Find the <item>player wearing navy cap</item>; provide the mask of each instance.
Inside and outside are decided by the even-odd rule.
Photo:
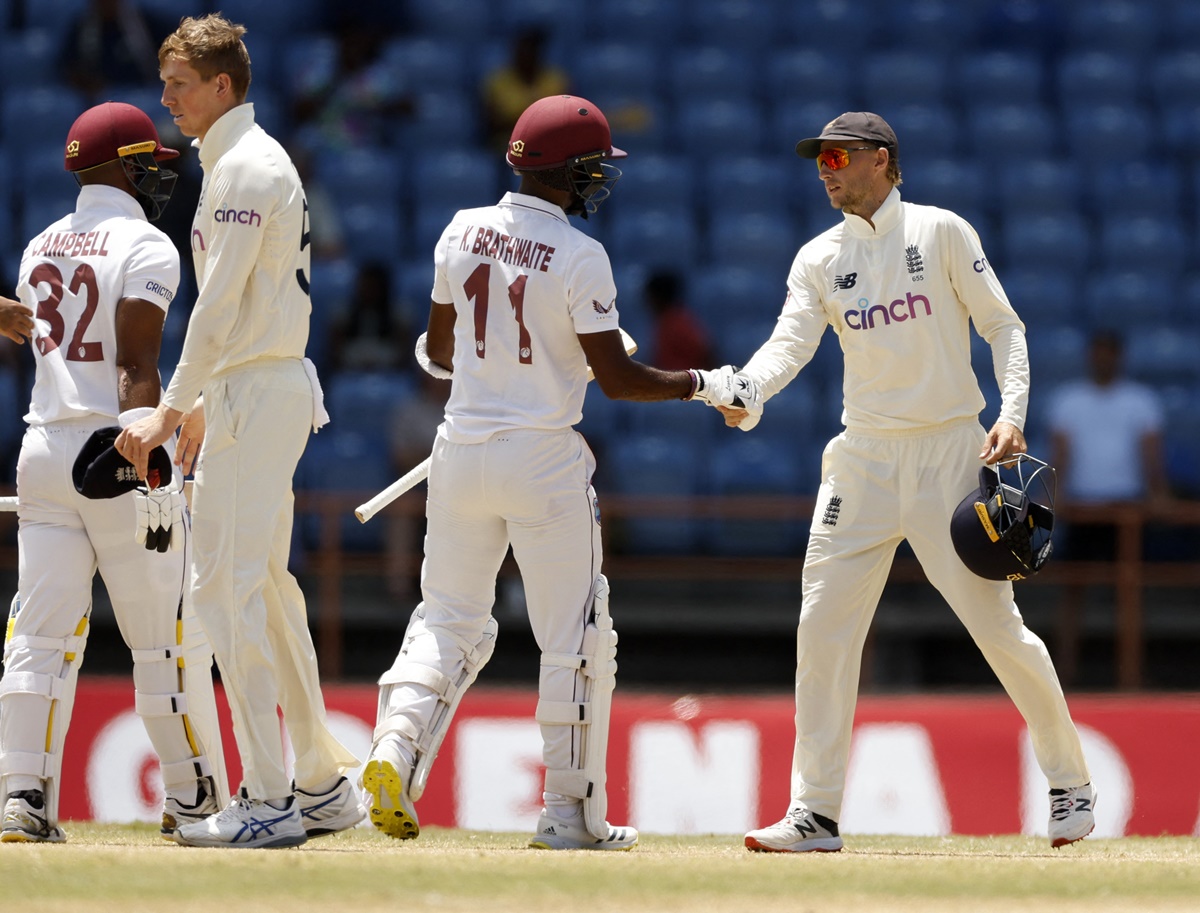
[[[154,409],[162,393],[157,361],[165,316],[179,283],[179,255],[167,237],[147,220],[157,218],[170,197],[176,175],[159,165],[179,154],[162,146],[151,118],[134,106],[108,102],[85,111],[69,129],[63,163],[81,185],[76,209],[31,239],[23,254],[17,292],[34,319],[30,329],[37,372],[17,469],[20,569],[17,595],[8,620],[0,694],[0,776],[5,804],[0,841],[58,842],[66,838],[57,821],[62,753],[89,628],[93,577],[100,570],[121,632],[132,653],[136,706],[159,758],[166,792],[163,833],[215,811],[228,794],[212,684],[212,654],[185,595],[188,529],[178,483],[167,452],[157,450],[152,490],[132,491],[138,482],[132,466],[111,448],[119,427]],[[166,523],[144,524],[151,512]]]
[[[1092,830],[1095,794],[1080,743],[1049,655],[1040,639],[1025,626],[1013,598],[1012,582],[978,577],[958,558],[951,536],[951,518],[964,495],[977,488],[980,460],[990,466],[1023,453],[1029,374],[1024,329],[986,258],[976,232],[965,220],[947,210],[901,202],[897,136],[883,118],[870,112],[848,112],[828,124],[820,135],[797,143],[797,155],[815,160],[831,204],[845,219],[801,248],[788,276],[788,294],[773,333],[743,369],[768,398],[777,393],[809,362],[827,326],[836,332],[844,357],[844,431],[826,446],[804,571],[796,673],[797,728],[789,811],[779,823],[746,834],[746,847],[768,851],[837,851],[843,847],[838,830],[863,645],[898,543],[907,539],[928,577],[961,619],[1029,725],[1034,753],[1051,786],[1050,838],[1055,847],[1079,840]],[[987,432],[977,418],[985,403],[970,363],[970,323],[990,345],[1002,400],[999,417]],[[730,424],[752,427],[758,418],[740,410],[726,412]]]

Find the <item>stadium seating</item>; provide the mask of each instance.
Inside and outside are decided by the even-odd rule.
[[[955,74],[953,92],[964,107],[991,107],[1001,105],[1038,105],[1044,103],[1047,86],[1043,63],[1037,54],[1025,51],[996,49],[982,53],[961,54]]]
[[[940,55],[929,54],[922,50],[907,51],[887,51],[869,56],[861,62],[862,98],[869,100],[871,109],[876,110],[885,116],[899,106],[912,104],[937,105],[946,102],[949,83],[949,70],[947,58]]]
[[[1066,110],[1081,105],[1118,104],[1135,104],[1141,100],[1144,69],[1132,54],[1098,50],[1084,50],[1076,52],[1069,52],[1062,57],[1057,66],[1057,87],[1059,100]]]
[[[607,115],[611,115],[602,99],[614,96],[657,95],[660,91],[660,57],[652,42],[623,40],[598,44],[587,43],[579,49],[573,65],[578,93],[602,106]]]
[[[756,95],[759,89],[758,80],[759,68],[754,65],[749,55],[718,45],[682,47],[672,52],[667,61],[667,90],[676,102],[699,98],[739,100]]]
[[[770,46],[778,32],[780,4],[768,2],[746,2],[742,0],[691,0],[689,4],[690,21],[687,38],[696,45],[717,45],[748,50],[757,54],[762,48]]]
[[[657,434],[641,435],[629,434],[614,442],[607,449],[606,464],[603,468],[604,490],[615,494],[647,496],[697,495],[706,489],[707,481],[703,474],[709,461],[699,459],[690,441],[683,438]],[[703,520],[682,517],[651,518],[627,517],[616,531],[610,530],[610,542],[616,549],[648,554],[693,554],[702,544]],[[668,405],[700,411],[702,407],[695,404],[676,403]]]
[[[1133,0],[1092,0],[1086,2],[1070,4],[1066,22],[1066,40],[1071,47],[1081,49],[1101,49],[1127,53],[1148,54],[1160,43],[1162,24],[1159,4],[1138,3]]]
[[[765,111],[758,102],[748,97],[742,98],[731,95],[717,98],[681,98],[677,107],[678,114],[675,135],[680,150],[685,153],[719,155],[755,155],[762,151],[765,137]]]
[[[1138,322],[1166,321],[1170,316],[1175,298],[1176,278],[1174,274],[1119,268],[1092,273],[1083,285],[1083,307],[1091,325],[1126,333],[1131,325]]]

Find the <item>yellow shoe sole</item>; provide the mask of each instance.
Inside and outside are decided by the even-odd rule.
[[[365,793],[370,797],[369,814],[372,825],[392,838],[403,840],[416,838],[420,832],[419,824],[414,812],[407,808],[404,795],[404,783],[397,769],[388,761],[369,760],[362,773],[362,785]]]

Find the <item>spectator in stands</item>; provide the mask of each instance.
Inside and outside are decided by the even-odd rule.
[[[70,24],[60,54],[60,68],[70,85],[84,93],[90,105],[114,87],[157,86],[159,81],[156,59],[157,48],[173,26],[139,7],[133,0],[91,0]]]
[[[299,75],[300,81],[293,107],[293,115],[297,130],[297,143],[312,148],[344,149],[364,145],[383,145],[394,141],[397,121],[414,112],[414,101],[396,69],[388,64],[382,52],[389,35],[367,19],[347,16],[337,30],[338,53],[334,67],[327,69],[318,67]]]
[[[412,350],[411,333],[393,311],[390,270],[382,262],[370,261],[360,265],[349,306],[344,315],[334,323],[332,330],[331,363],[334,371],[397,371],[409,363],[408,355]]]
[[[542,53],[548,36],[542,28],[532,25],[519,31],[513,41],[510,61],[486,74],[482,88],[482,100],[488,145],[501,149],[506,148],[514,125],[521,114],[530,104],[543,97],[566,94],[570,87],[570,79],[565,71],[546,62]]]
[[[1048,418],[1052,439],[1052,465],[1058,470],[1059,503],[1094,504],[1163,500],[1170,497],[1163,447],[1163,407],[1154,390],[1122,376],[1123,339],[1110,329],[1093,334],[1089,350],[1089,372],[1086,378],[1062,385],[1053,395]],[[1098,560],[1111,559],[1115,554],[1115,529],[1109,525],[1078,525],[1063,537],[1063,551],[1072,557]]]
[[[710,366],[716,363],[706,330],[697,316],[688,306],[683,296],[682,283],[677,273],[664,271],[652,274],[646,282],[643,292],[644,301],[654,320],[652,362],[665,370],[685,370],[690,366]]]

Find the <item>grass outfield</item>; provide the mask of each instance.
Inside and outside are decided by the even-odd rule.
[[[529,835],[485,833],[430,827],[414,842],[401,843],[364,829],[317,840],[295,850],[239,851],[185,848],[163,841],[149,825],[114,826],[76,823],[68,827],[69,842],[61,845],[0,844],[0,882],[14,911],[168,911],[173,912],[296,911],[525,913],[639,911],[839,913],[889,911],[916,913],[1159,911],[1200,911],[1200,839],[1178,837],[1089,840],[1054,852],[1043,839],[1020,837],[849,837],[843,853],[794,855],[747,853],[738,836],[670,837],[648,835],[628,853],[532,851],[524,847]]]

